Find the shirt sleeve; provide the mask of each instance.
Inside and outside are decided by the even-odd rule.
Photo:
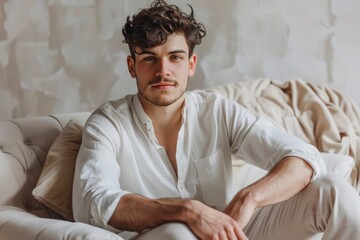
[[[112,122],[106,117],[98,113],[90,117],[84,128],[82,142],[77,159],[75,170],[73,186],[73,213],[76,221],[84,222],[90,224],[115,232],[119,231],[109,226],[108,222],[114,212],[117,205],[121,197],[129,192],[122,190],[119,182],[120,174],[120,168],[117,159],[119,142],[118,131]]]
[[[232,144],[232,148],[233,154],[247,162],[263,169],[269,170],[275,166],[282,159],[289,156],[298,157],[309,163],[314,170],[313,175],[311,180],[315,180],[327,172],[325,163],[316,147],[303,141],[302,140],[279,129],[266,119],[255,116],[247,110],[240,106],[233,106],[228,109],[234,109],[230,111],[229,122],[232,122],[230,135]]]

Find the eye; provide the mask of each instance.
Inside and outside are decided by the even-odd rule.
[[[174,62],[179,62],[184,58],[182,56],[178,55],[171,55],[170,58],[171,61]]]
[[[148,57],[144,57],[142,60],[146,62],[155,62],[156,60],[156,58],[152,56],[146,56]]]

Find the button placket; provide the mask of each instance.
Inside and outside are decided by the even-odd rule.
[[[185,183],[184,170],[185,167],[184,158],[182,154],[180,154],[177,156],[178,168],[178,182],[177,187],[179,192],[182,197],[186,197],[187,193],[186,194]]]
[[[148,136],[151,142],[156,145],[156,139],[151,123],[152,125],[151,121],[148,120],[143,123],[143,124],[147,133]]]

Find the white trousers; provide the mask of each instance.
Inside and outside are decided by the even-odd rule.
[[[330,240],[360,240],[360,199],[359,195],[354,188],[343,179],[333,175],[327,175],[314,181],[302,191],[293,197],[286,201],[262,208],[256,211],[250,221],[243,230],[250,240],[310,240],[319,239]],[[186,225],[181,223],[167,223],[138,235],[131,239],[142,240],[152,240],[156,239],[163,240],[188,240],[197,239],[196,237]]]

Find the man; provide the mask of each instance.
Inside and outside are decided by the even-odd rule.
[[[193,50],[205,35],[205,27],[194,19],[192,8],[190,14],[183,13],[178,7],[159,0],[153,3],[150,8],[142,10],[127,21],[122,31],[131,54],[127,59],[128,68],[132,77],[136,79],[138,93],[119,100],[106,103],[95,111],[85,125],[82,144],[77,161],[74,180],[73,205],[75,219],[117,232],[124,231],[135,232],[135,239],[278,239],[311,239],[323,231],[325,239],[360,239],[359,217],[360,213],[359,198],[354,189],[343,180],[326,175],[326,168],[316,148],[278,130],[268,122],[253,115],[237,104],[218,95],[200,91],[186,92],[188,80],[195,73],[197,57]],[[235,193],[231,181],[231,154],[270,171],[263,179]]]

